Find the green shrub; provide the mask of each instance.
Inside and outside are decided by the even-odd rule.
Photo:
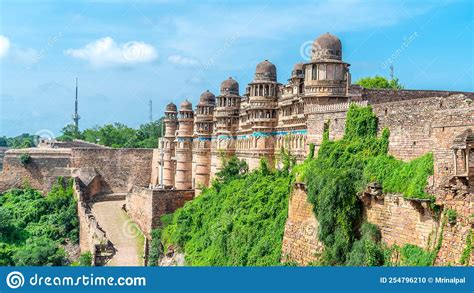
[[[406,198],[427,198],[431,196],[425,192],[425,188],[428,182],[428,177],[433,174],[433,156],[431,152],[407,163],[385,154],[374,157],[369,159],[364,170],[365,181],[368,182],[376,181],[381,183],[385,193],[403,193]]]
[[[9,265],[63,265],[68,263],[64,250],[61,245],[67,240],[78,244],[79,223],[78,223],[76,202],[73,195],[72,181],[66,182],[60,178],[45,198],[40,192],[30,188],[20,189],[12,189],[0,195],[0,264]]]
[[[385,260],[385,252],[383,247],[380,243],[381,237],[380,232],[377,227],[378,226],[368,223],[364,223],[361,228],[361,238],[355,241],[352,247],[352,249],[348,256],[348,261],[347,259],[346,265],[353,266],[380,266],[384,264]]]
[[[426,251],[419,247],[414,245],[409,244],[405,244],[400,250],[400,256],[401,258],[400,265],[405,266],[432,266],[434,259],[437,256],[430,252]]]
[[[186,261],[187,265],[202,266],[263,266],[280,265],[281,249],[284,227],[287,218],[288,198],[290,191],[291,177],[283,172],[258,169],[250,173],[232,172],[233,179],[226,178],[224,182],[215,182],[213,187],[207,189],[198,197],[192,201],[186,203],[183,208],[177,210],[173,215],[171,223],[165,227],[161,233],[161,244],[165,250],[170,243],[185,252]],[[236,167],[236,160],[231,159],[233,170],[242,170]],[[153,250],[158,244],[153,243]]]
[[[472,239],[473,237],[472,230],[469,230],[468,234],[466,238],[466,245],[461,256],[460,261],[461,264],[464,265],[468,266],[469,264],[470,257],[472,250],[473,245]]]
[[[248,172],[248,167],[247,163],[243,160],[239,160],[236,156],[233,156],[229,158],[222,158],[223,162],[223,167],[220,171],[216,173],[216,177],[223,182],[231,181],[232,180],[240,177]]]
[[[171,224],[173,220],[173,214],[167,214],[160,217],[160,223],[159,227],[152,230],[151,237],[152,238],[150,248],[148,266],[157,266],[160,259],[163,255],[165,251],[166,247],[162,242],[163,228]]]
[[[79,266],[92,266],[92,259],[93,261],[92,253],[89,251],[86,252],[81,254],[79,258]]]
[[[456,223],[457,217],[457,212],[455,210],[451,209],[447,209],[446,211],[446,215],[448,223],[453,225],[454,224]]]
[[[314,158],[315,150],[315,145],[314,143],[310,143],[309,146],[309,153],[307,159],[310,160]]]
[[[320,224],[317,238],[326,246],[323,255],[322,264],[329,265],[342,265],[348,262],[355,265],[381,264],[381,249],[372,245],[374,242],[358,239],[354,236],[360,234],[358,229],[361,219],[361,206],[357,196],[369,182],[376,181],[380,183],[384,191],[400,193],[407,197],[428,198],[424,190],[429,176],[433,174],[433,160],[432,155],[428,154],[409,163],[405,163],[388,155],[389,131],[384,129],[380,137],[377,137],[377,119],[370,106],[362,107],[352,104],[349,109],[346,120],[345,133],[342,139],[334,141],[329,140],[329,127],[325,127],[324,138],[316,158],[312,160],[306,160],[303,165],[294,167],[294,174],[297,180],[305,180],[308,190],[308,198],[313,203],[315,214]],[[357,245],[356,249],[348,259],[355,241]],[[365,259],[366,254],[375,256],[371,261]]]
[[[67,264],[67,259],[65,250],[61,247],[59,243],[55,241],[44,236],[40,237],[27,238],[25,245],[20,246],[16,252],[13,255],[12,259],[16,266],[61,266]]]
[[[23,153],[21,154],[19,159],[22,166],[26,166],[31,160],[31,156],[27,153]]]

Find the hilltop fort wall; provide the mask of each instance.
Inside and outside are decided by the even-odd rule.
[[[194,198],[194,190],[186,190],[154,189],[139,187],[135,186],[126,196],[126,206],[127,212],[134,221],[140,228],[147,238],[151,239],[151,234],[152,230],[160,225],[160,217],[173,212],[178,208],[182,207],[186,202]]]
[[[131,190],[133,186],[149,186],[151,175],[153,149],[126,149],[92,148],[31,148],[10,150],[6,152],[4,160],[4,168],[0,178],[0,191],[15,187],[19,187],[26,182],[32,187],[47,192],[58,177],[78,177],[87,186],[97,176],[100,182],[100,188],[94,193],[125,193]],[[22,164],[20,159],[23,154],[28,154],[30,158],[27,163]]]

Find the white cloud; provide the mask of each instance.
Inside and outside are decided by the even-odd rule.
[[[2,35],[0,35],[0,59],[6,56],[10,48],[10,41],[6,36]]]
[[[20,47],[16,44],[11,42],[9,38],[3,35],[0,35],[0,60],[8,55],[10,60],[18,64],[24,64],[30,66],[38,62],[41,57],[35,49],[31,48],[26,48]]]
[[[65,54],[70,56],[76,58],[88,61],[92,65],[96,67],[105,67],[112,66],[129,65],[152,62],[158,58],[158,53],[152,45],[142,42],[136,41],[132,41],[122,44],[118,44],[110,37],[104,37],[88,44],[81,48],[77,49],[69,49],[65,51]]]
[[[185,56],[179,55],[172,55],[168,57],[168,61],[179,66],[188,67],[193,67],[199,65],[199,61],[197,59],[191,58]]]

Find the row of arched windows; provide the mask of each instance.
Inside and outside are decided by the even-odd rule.
[[[275,149],[279,149],[282,147],[286,149],[303,149],[303,151],[306,147],[306,135],[298,134],[299,135],[294,135],[278,136],[276,140],[276,142]]]
[[[179,113],[180,118],[183,119],[194,118],[194,112],[190,111],[183,111]]]
[[[254,84],[250,85],[250,90],[249,92],[250,96],[269,96],[273,97],[277,96],[278,86],[277,84]]]
[[[221,96],[216,98],[216,105],[219,107],[236,107],[240,106],[240,97],[229,97]]]
[[[213,112],[214,108],[213,106],[198,106],[196,112],[196,114],[203,115],[212,115],[214,111]]]
[[[344,65],[342,64],[312,64],[310,68],[307,70],[311,70],[311,80],[344,80]]]

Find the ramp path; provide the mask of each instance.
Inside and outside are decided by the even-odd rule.
[[[110,200],[91,203],[92,211],[98,222],[106,233],[108,239],[113,243],[116,253],[107,264],[107,266],[143,266],[144,264],[143,258],[144,252],[144,237],[143,235],[136,225],[122,209],[125,200]]]

